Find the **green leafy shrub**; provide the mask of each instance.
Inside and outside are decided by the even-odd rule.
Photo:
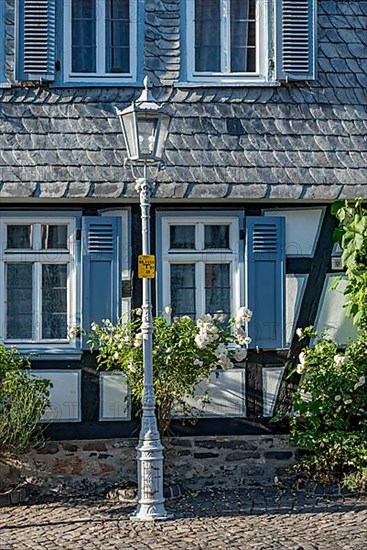
[[[191,410],[187,404],[187,398],[194,396],[195,388],[200,381],[208,379],[211,372],[217,366],[226,369],[233,367],[233,362],[241,362],[246,358],[248,345],[250,340],[244,327],[251,318],[252,313],[247,308],[240,308],[238,315],[225,326],[219,316],[204,315],[195,323],[189,316],[184,316],[171,323],[163,317],[154,317],[153,346],[153,361],[154,381],[159,429],[163,433],[167,432],[175,409],[186,415],[190,415]],[[98,347],[97,354],[98,365],[108,370],[122,371],[126,376],[134,402],[140,407],[143,393],[143,361],[140,311],[136,310],[132,320],[114,325],[108,320],[104,321],[102,326],[93,323],[89,341],[92,350]]]
[[[50,382],[33,377],[29,368],[29,360],[23,357],[15,347],[7,348],[0,344],[0,453],[4,454],[13,453],[23,453],[41,444],[43,440],[42,435],[43,428],[39,422],[49,403],[49,394]]]
[[[298,389],[293,396],[294,414],[291,420],[291,434],[295,444],[310,451],[301,460],[296,468],[307,477],[323,483],[337,482],[359,478],[367,467],[367,423],[365,419],[367,410],[367,393],[366,389],[367,373],[367,331],[362,331],[357,339],[350,343],[341,354],[337,343],[328,338],[326,334],[319,337],[308,327],[300,337],[309,336],[316,338],[314,347],[305,347],[299,357],[299,363],[295,370],[302,376]]]
[[[345,306],[347,316],[352,317],[354,323],[362,329],[367,330],[367,210],[363,206],[361,198],[352,203],[347,201],[338,201],[332,205],[332,212],[340,222],[334,233],[334,239],[340,244],[342,251],[341,259],[343,268],[346,270],[347,284],[345,291],[347,301]],[[336,280],[335,287],[338,283],[338,280]]]

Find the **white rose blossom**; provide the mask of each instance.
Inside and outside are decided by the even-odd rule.
[[[226,321],[227,317],[225,313],[221,311],[217,311],[213,316],[213,319],[219,321],[217,322],[224,323]]]
[[[229,356],[224,356],[218,360],[218,364],[223,370],[227,370],[231,368],[233,368],[233,364],[228,357]]]
[[[305,366],[306,362],[306,355],[304,351],[303,351],[299,354],[299,358],[298,359],[300,364],[304,366]]]
[[[118,351],[115,351],[114,354],[114,359],[117,360],[119,359],[119,355]]]
[[[355,384],[354,386],[354,390],[358,389],[358,388],[363,386],[365,384],[366,380],[365,376],[361,376]]]
[[[134,346],[135,347],[140,347],[142,345],[143,337],[142,333],[138,333],[135,335]]]
[[[237,325],[245,324],[251,321],[253,314],[251,310],[245,307],[240,307],[236,314],[235,319],[236,326]]]
[[[233,356],[235,361],[237,362],[241,362],[245,360],[247,356],[247,350],[243,348],[240,347],[239,349],[236,349]]]
[[[203,338],[203,335],[199,333],[194,337],[195,343],[199,349],[204,349],[207,345],[207,340]]]
[[[310,392],[305,392],[302,388],[299,393],[301,400],[308,403],[312,401],[312,396]]]
[[[248,346],[252,341],[252,340],[248,335],[246,331],[240,326],[235,328],[234,336],[240,345],[244,345]]]
[[[337,355],[334,356],[334,365],[336,368],[340,368],[344,366],[348,361],[349,360],[349,356],[345,356],[337,354]]]
[[[297,365],[296,372],[300,375],[302,375],[305,369],[305,365],[300,363]]]
[[[303,332],[302,328],[297,328],[296,331],[296,335],[300,338],[304,337],[303,336]]]
[[[167,315],[171,315],[172,311],[172,307],[168,305],[166,307],[165,305],[164,311],[166,314]]]
[[[221,343],[221,345],[220,343],[215,351],[215,356],[219,359],[223,358],[228,356],[228,350],[225,344]]]

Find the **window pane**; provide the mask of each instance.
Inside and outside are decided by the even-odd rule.
[[[229,248],[229,225],[205,225],[205,241],[204,248],[208,249]]]
[[[205,264],[205,295],[206,313],[210,313],[212,314],[220,312],[224,314],[227,319],[230,317],[230,268],[229,264]]]
[[[63,339],[67,338],[67,265],[61,264],[44,264],[42,267],[42,339]]]
[[[12,249],[28,249],[32,248],[32,225],[7,225],[7,248]]]
[[[41,231],[42,239],[42,249],[67,249],[67,225],[42,225]]]
[[[6,268],[7,292],[7,324],[6,337],[9,339],[32,339],[32,263],[7,263]]]
[[[195,249],[195,226],[181,225],[176,225],[174,226],[170,226],[170,248],[179,249]]]
[[[256,30],[255,18],[256,0],[231,0],[230,37],[231,35],[231,72],[253,72],[256,70],[255,59]]]
[[[129,0],[106,0],[106,72],[111,73],[129,73],[129,45],[130,41]]]
[[[221,70],[221,60],[220,17],[220,0],[195,0],[195,70],[199,72],[212,72]]]
[[[96,0],[72,0],[72,72],[96,72]]]
[[[195,318],[196,311],[195,298],[195,264],[171,264],[171,300],[172,314],[173,318],[188,315],[193,318]]]

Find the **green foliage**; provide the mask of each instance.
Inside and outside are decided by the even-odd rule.
[[[23,357],[15,347],[7,348],[0,344],[0,453],[23,453],[37,446],[42,443],[42,427],[39,422],[49,402],[49,394],[50,382],[33,377],[29,368],[29,360]]]
[[[332,213],[340,222],[334,233],[334,238],[342,250],[341,260],[346,272],[347,284],[344,294],[347,296],[346,313],[361,330],[358,338],[350,343],[342,354],[337,343],[328,338],[326,334],[317,339],[314,348],[307,347],[301,352],[298,365],[295,370],[302,376],[298,390],[293,397],[295,415],[291,421],[293,439],[296,444],[310,450],[297,467],[307,477],[323,482],[332,482],[341,481],[350,488],[367,490],[367,423],[365,419],[367,411],[367,393],[366,389],[367,369],[367,211],[363,206],[361,198],[354,202],[338,201],[332,206]],[[310,327],[300,337],[317,337]],[[340,281],[339,277],[333,286],[337,286]]]
[[[367,468],[362,468],[356,472],[351,473],[346,475],[343,480],[344,485],[350,490],[356,492],[360,492],[367,493]]]
[[[21,369],[24,366],[29,366],[29,362],[27,358],[23,357],[19,352],[15,346],[8,348],[0,344],[0,383],[4,377],[7,372]]]
[[[196,385],[209,377],[211,371],[217,366],[224,369],[233,367],[233,360],[239,362],[245,359],[247,352],[246,347],[250,340],[242,326],[251,319],[251,312],[242,307],[236,318],[230,321],[230,325],[225,327],[221,322],[210,315],[204,315],[195,323],[189,316],[184,316],[171,323],[162,317],[154,317],[153,346],[153,367],[159,429],[163,434],[168,431],[173,412],[178,410],[187,416],[192,412],[185,401],[194,395]],[[97,348],[97,361],[99,366],[109,370],[122,371],[126,376],[134,402],[140,407],[143,393],[143,354],[140,311],[136,310],[132,320],[127,322],[120,321],[115,326],[108,320],[104,321],[102,326],[93,323],[89,341],[92,350]]]
[[[367,371],[367,331],[362,331],[357,339],[350,343],[342,354],[337,343],[329,339],[326,334],[317,339],[314,348],[307,347],[301,352],[296,370],[302,377],[297,392],[293,395],[294,415],[291,421],[291,433],[295,444],[309,451],[297,467],[305,476],[320,482],[344,482],[344,479],[358,479],[367,465],[367,423],[365,419],[367,411],[367,393],[366,389]],[[315,336],[310,327],[304,331],[303,336]]]
[[[353,318],[353,322],[363,329],[367,329],[367,210],[363,207],[361,199],[357,199],[353,204],[346,201],[337,201],[332,207],[332,213],[336,216],[340,223],[334,233],[334,240],[340,244],[342,251],[342,264],[346,271],[347,281],[347,286],[345,290],[345,294],[348,300],[345,306],[347,315]]]

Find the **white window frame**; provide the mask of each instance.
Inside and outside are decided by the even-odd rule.
[[[269,81],[270,38],[269,15],[271,1],[256,0],[256,13],[257,17],[256,32],[256,72],[231,72],[228,70],[230,61],[230,35],[229,31],[230,17],[230,0],[221,0],[221,38],[224,42],[221,53],[221,64],[224,70],[220,72],[199,72],[195,71],[195,0],[186,1],[186,23],[187,67],[187,77],[189,81],[206,83],[207,82],[212,82],[229,84],[234,83],[264,83]]]
[[[186,263],[195,264],[195,274],[196,292],[195,296],[197,317],[205,313],[205,264],[230,264],[231,299],[230,310],[233,316],[242,303],[242,298],[243,264],[240,260],[239,247],[239,218],[235,216],[211,216],[200,214],[196,216],[190,215],[184,217],[172,216],[165,216],[161,218],[162,244],[162,271],[161,275],[162,285],[162,303],[158,305],[163,311],[165,306],[171,304],[170,265]],[[195,225],[195,241],[197,246],[195,250],[183,249],[170,249],[170,227],[176,225]],[[204,249],[204,225],[229,225],[229,249]],[[165,314],[168,319],[171,316]]]
[[[76,219],[68,217],[32,217],[22,216],[12,217],[5,216],[0,221],[0,243],[1,247],[0,264],[0,338],[6,344],[16,344],[21,350],[56,348],[69,349],[77,347],[77,336],[70,333],[70,328],[76,327],[77,319],[76,280]],[[18,263],[35,263],[32,278],[34,297],[33,308],[32,339],[6,339],[6,263]],[[41,265],[50,263],[55,264],[68,264],[67,281],[67,339],[41,339],[42,315],[41,289],[39,284],[41,280]],[[68,229],[68,251],[60,249],[41,250],[41,225],[66,225]],[[7,225],[33,225],[33,235],[34,247],[30,249],[7,249]]]
[[[126,82],[135,82],[137,77],[137,28],[138,16],[137,12],[138,0],[129,0],[130,26],[129,63],[130,69],[129,73],[106,73],[104,69],[106,53],[105,48],[105,0],[94,0],[97,2],[96,11],[96,72],[92,73],[84,73],[72,72],[72,0],[68,0],[64,5],[63,19],[64,25],[63,55],[64,63],[64,73],[63,78],[64,82],[94,82],[103,83]]]

